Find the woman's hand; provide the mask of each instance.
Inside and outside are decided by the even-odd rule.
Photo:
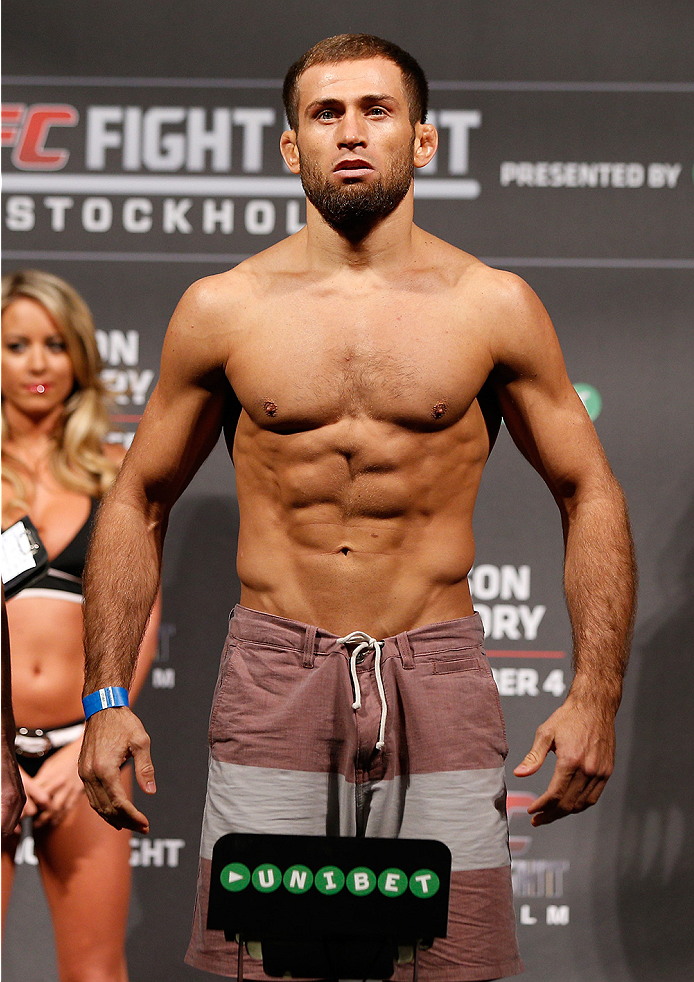
[[[30,777],[20,766],[19,770],[25,793],[25,801],[20,818],[22,819],[28,817],[33,818],[46,809],[50,807],[50,797],[38,784],[35,777]]]
[[[27,795],[31,795],[37,806],[34,821],[34,828],[50,825],[57,826],[74,807],[84,791],[77,769],[77,763],[81,746],[81,738],[54,752],[44,763],[35,778],[29,779],[32,783],[31,789],[25,784]],[[41,801],[36,798],[37,793]]]

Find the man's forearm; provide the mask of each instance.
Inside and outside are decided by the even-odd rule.
[[[623,680],[629,656],[635,606],[636,569],[633,545],[624,495],[616,479],[611,478],[602,491],[587,497],[576,505],[567,523],[565,562],[565,593],[573,631],[575,676],[571,691],[572,695],[616,713],[621,697]]]
[[[117,486],[113,494],[106,498],[101,510],[89,552],[85,575],[85,694],[105,686],[116,685],[129,688],[135,671],[139,647],[159,585],[163,531],[160,525],[154,522],[137,505],[119,496]]]

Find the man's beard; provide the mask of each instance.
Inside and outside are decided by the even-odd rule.
[[[300,158],[301,164],[300,178],[308,199],[332,228],[351,239],[363,238],[378,221],[392,213],[408,192],[414,171],[410,146],[405,153],[394,161],[388,173],[370,183],[338,184],[323,176],[310,158]]]

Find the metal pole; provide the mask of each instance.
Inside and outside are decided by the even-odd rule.
[[[238,935],[238,949],[237,972],[237,982],[243,982],[243,969],[244,965],[243,944],[243,939],[242,935]]]

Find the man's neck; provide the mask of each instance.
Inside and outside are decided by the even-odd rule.
[[[400,268],[412,261],[414,249],[414,236],[417,230],[413,223],[413,192],[411,188],[407,195],[389,215],[379,221],[361,236],[348,235],[336,230],[327,223],[315,207],[307,201],[306,245],[309,262],[313,268],[367,270],[385,270],[391,267]]]

